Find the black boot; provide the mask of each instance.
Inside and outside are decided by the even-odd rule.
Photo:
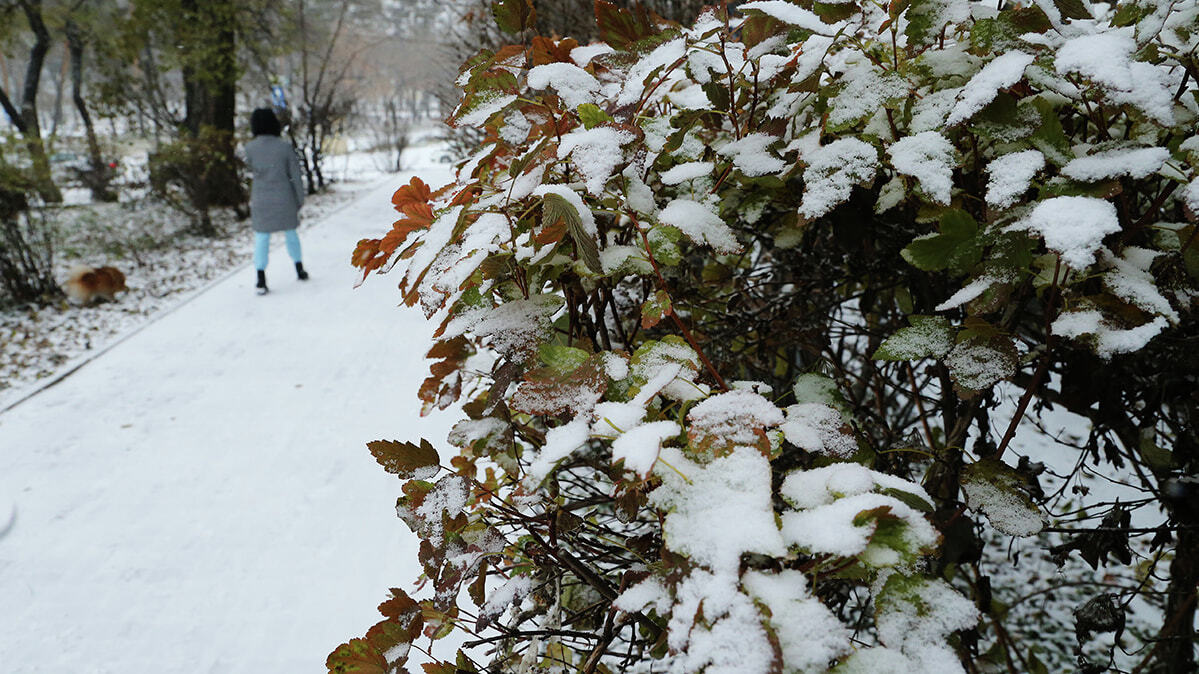
[[[303,268],[302,262],[296,262],[295,265],[297,276],[300,281],[304,281],[308,280],[309,276],[307,272]]]
[[[269,291],[266,282],[265,271],[263,270],[257,270],[257,282],[256,286],[258,295],[266,295]]]

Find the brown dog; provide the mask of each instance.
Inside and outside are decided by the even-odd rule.
[[[81,265],[73,268],[64,286],[67,295],[74,301],[80,304],[87,304],[100,299],[114,302],[116,293],[122,291],[128,291],[123,273],[114,267],[105,266],[97,268]]]

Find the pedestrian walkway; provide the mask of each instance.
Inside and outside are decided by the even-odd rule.
[[[427,438],[441,446],[452,419],[445,415],[420,419],[416,390],[428,369],[423,357],[431,330],[418,311],[400,307],[394,280],[380,276],[355,289],[350,257],[357,239],[380,236],[394,218],[389,195],[409,178],[399,174],[303,233],[304,259],[312,280],[299,283],[284,250],[272,250],[268,296],[256,296],[249,266],[133,335],[52,387],[0,416],[0,533],[0,598],[0,672],[162,674],[323,672],[325,655],[374,623],[388,587],[404,585],[419,575],[414,541],[393,510],[402,483],[378,467],[365,447],[367,440]],[[434,185],[449,179],[444,167],[416,171]]]

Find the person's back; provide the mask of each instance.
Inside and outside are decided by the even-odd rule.
[[[258,135],[245,145],[246,162],[252,173],[251,204],[252,221],[255,231],[270,232],[294,229],[298,226],[298,211],[304,200],[304,189],[295,152],[290,144],[278,136],[270,135]]]
[[[256,234],[254,261],[257,274],[257,288],[260,295],[267,292],[265,272],[269,257],[269,239],[272,232],[284,231],[288,251],[294,262],[299,280],[307,280],[308,276],[302,265],[300,243],[296,230],[299,224],[298,212],[304,201],[305,192],[298,159],[292,145],[280,137],[281,125],[273,111],[266,108],[255,109],[251,117],[252,140],[245,145],[244,155],[252,176],[251,199],[251,221]]]

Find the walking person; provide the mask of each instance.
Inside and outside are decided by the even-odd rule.
[[[245,158],[252,175],[251,200],[251,219],[255,234],[254,263],[257,273],[257,293],[264,296],[268,291],[265,272],[268,263],[271,232],[283,232],[288,252],[294,263],[298,279],[302,281],[309,279],[303,267],[300,241],[296,229],[299,223],[298,212],[304,201],[305,192],[298,159],[292,145],[281,138],[281,123],[271,108],[254,109],[250,120],[253,139],[245,145]]]

